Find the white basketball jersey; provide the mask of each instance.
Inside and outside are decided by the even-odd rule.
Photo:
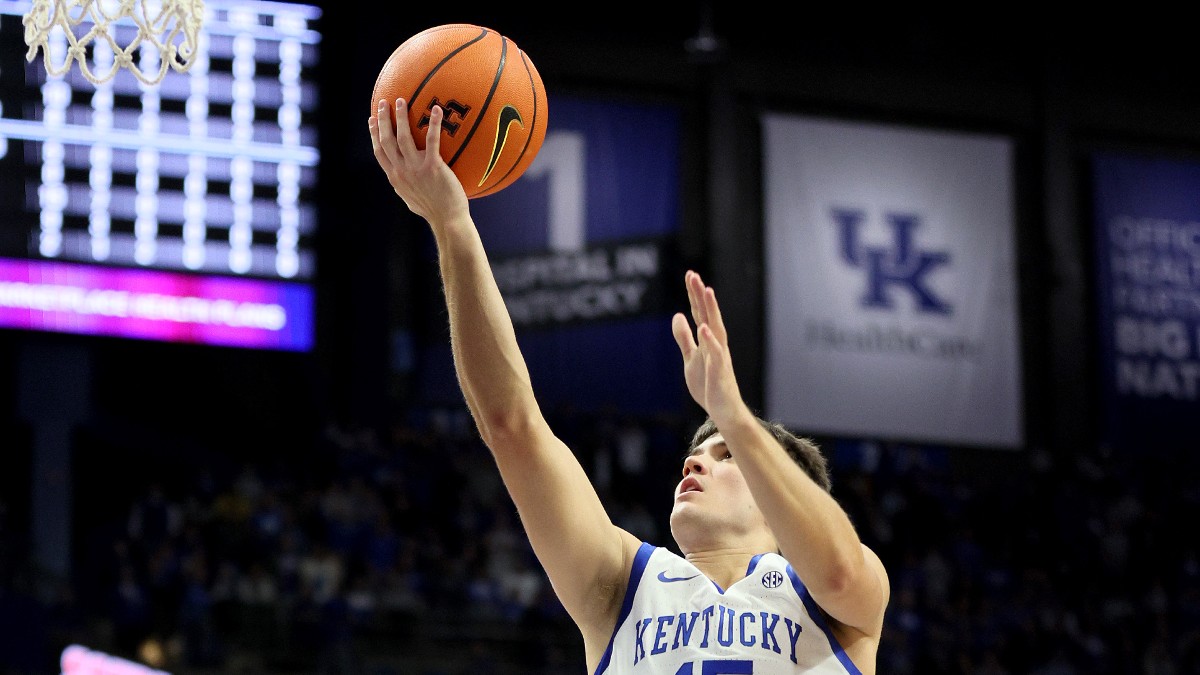
[[[597,668],[596,675],[794,675],[798,673],[850,675],[861,675],[834,637],[824,617],[796,573],[782,556],[770,552],[753,557],[745,577],[723,590],[688,561],[666,549],[643,543],[635,558],[623,603],[611,641]]]

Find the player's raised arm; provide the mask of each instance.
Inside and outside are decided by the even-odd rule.
[[[673,316],[672,330],[682,355],[689,393],[707,412],[724,439],[780,549],[822,609],[840,623],[878,640],[889,593],[887,574],[877,556],[861,542],[848,516],[837,502],[796,464],[743,401],[733,370],[726,331],[714,290],[703,282],[698,274],[689,271],[685,278],[696,336],[683,313]]]
[[[370,127],[375,156],[394,189],[412,211],[428,221],[437,243],[440,270],[449,316],[452,349],[458,381],[483,439],[492,452],[534,550],[548,574],[561,601],[584,633],[599,636],[588,642],[590,663],[594,644],[602,648],[614,621],[637,540],[613,525],[589,479],[571,451],[551,432],[539,408],[511,321],[471,215],[463,186],[438,154],[442,111],[436,106],[431,113],[425,151],[418,150],[406,124],[390,124],[389,107],[381,102],[377,115],[371,118]],[[396,120],[407,120],[403,101],[398,101],[394,112]]]

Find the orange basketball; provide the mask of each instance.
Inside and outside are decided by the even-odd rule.
[[[380,98],[393,105],[401,96],[408,104],[408,120],[418,149],[424,149],[430,111],[435,104],[444,109],[440,150],[443,158],[458,177],[470,199],[493,194],[510,185],[526,171],[543,145],[547,127],[547,97],[541,77],[529,57],[510,39],[493,30],[469,24],[447,24],[427,29],[406,40],[391,54],[380,71],[372,92],[371,115],[376,115]]]

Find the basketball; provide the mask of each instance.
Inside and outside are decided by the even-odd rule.
[[[531,59],[510,39],[489,28],[468,24],[447,24],[420,31],[399,45],[382,66],[372,92],[371,115],[377,115],[379,99],[386,99],[393,109],[396,98],[404,98],[408,105],[409,125],[418,148],[423,150],[432,106],[441,106],[444,111],[440,149],[442,157],[458,177],[470,199],[496,193],[512,184],[528,169],[543,144],[547,127],[547,98],[543,82]]]

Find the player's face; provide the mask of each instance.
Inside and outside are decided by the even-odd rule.
[[[753,528],[765,523],[737,465],[720,434],[715,434],[703,442],[684,462],[681,481],[676,486],[671,520],[673,529],[694,519],[708,527],[724,523],[731,525],[735,531],[745,528]]]

